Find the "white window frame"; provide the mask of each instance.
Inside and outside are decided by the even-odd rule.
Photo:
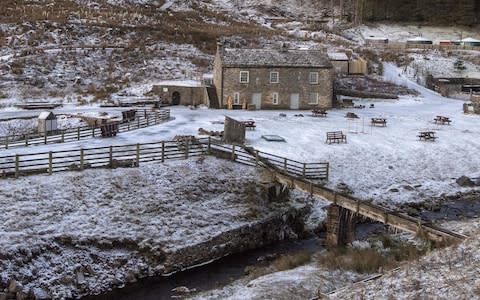
[[[308,103],[310,105],[317,105],[319,101],[318,93],[311,93],[309,94]],[[312,102],[312,98],[314,98],[314,102]]]
[[[239,82],[242,83],[249,83],[249,71],[240,71],[239,78]],[[247,77],[243,78],[243,76],[244,75]]]
[[[279,83],[279,72],[272,71],[271,73],[270,71],[270,83],[272,84]],[[276,80],[272,80],[272,75],[276,74],[274,75],[276,75]]]
[[[318,84],[319,82],[319,73],[317,72],[310,72],[309,75],[309,83],[312,84]]]
[[[279,103],[279,96],[277,92],[273,92],[272,95],[272,104],[274,105],[278,105]]]
[[[241,104],[240,103],[240,93],[238,92],[234,92],[233,103],[235,105]]]

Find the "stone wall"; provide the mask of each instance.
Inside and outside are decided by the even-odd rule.
[[[328,108],[332,107],[333,79],[333,69],[329,68],[320,68],[316,69],[312,68],[223,68],[223,95],[219,93],[219,97],[223,97],[223,107],[226,107],[226,100],[228,96],[234,98],[234,93],[238,92],[240,96],[240,105],[244,102],[252,103],[253,94],[261,94],[261,109],[290,109],[290,98],[291,94],[299,94],[299,109],[310,109],[314,107]],[[309,72],[319,72],[319,78],[318,84],[309,84]],[[249,71],[249,83],[240,83],[240,71]],[[270,83],[270,72],[279,72],[279,83]],[[318,104],[309,104],[309,98],[311,93],[318,93]],[[278,104],[273,104],[272,97],[272,93],[278,93]]]

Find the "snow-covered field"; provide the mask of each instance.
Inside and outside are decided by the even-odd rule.
[[[132,169],[94,170],[54,174],[48,177],[43,175],[3,180],[0,192],[0,205],[2,209],[0,216],[0,280],[5,283],[12,279],[23,285],[23,291],[30,290],[38,297],[68,298],[87,292],[98,293],[113,285],[120,286],[139,277],[163,273],[165,255],[180,249],[206,241],[224,232],[257,222],[287,209],[293,205],[305,206],[305,200],[300,203],[266,203],[255,188],[255,169],[230,162],[207,157],[199,159],[147,165]]]

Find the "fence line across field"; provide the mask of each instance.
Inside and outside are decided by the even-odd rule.
[[[70,141],[78,141],[85,138],[98,137],[102,135],[100,126],[92,127],[85,126],[72,129],[61,130],[60,134],[46,135],[42,137],[37,136],[33,137],[29,134],[5,136],[0,137],[0,149],[7,149],[15,147],[25,147],[35,145],[58,143],[62,143]],[[170,119],[170,110],[162,109],[154,112],[150,112],[146,110],[138,110],[135,120],[121,123],[118,126],[118,132],[120,133],[156,125]]]
[[[201,138],[193,141],[166,141],[137,144],[66,150],[0,156],[0,176],[4,178],[38,174],[49,174],[62,171],[80,171],[85,169],[94,168],[137,167],[142,163],[151,162],[163,162],[167,160],[184,159],[206,155],[213,155],[251,166],[259,166],[259,162],[266,160],[287,174],[308,179],[314,179],[327,180],[329,173],[329,162],[309,163],[300,162],[276,155],[240,146],[224,144],[220,141],[209,138]]]

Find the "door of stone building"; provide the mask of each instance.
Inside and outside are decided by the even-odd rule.
[[[299,109],[299,94],[291,94],[290,97],[290,109]]]
[[[180,104],[181,96],[180,98],[180,93],[178,91],[174,91],[176,92],[173,92],[172,97],[172,105],[178,105]]]
[[[255,93],[252,95],[251,104],[255,104],[255,108],[257,109],[261,109],[261,93]]]

